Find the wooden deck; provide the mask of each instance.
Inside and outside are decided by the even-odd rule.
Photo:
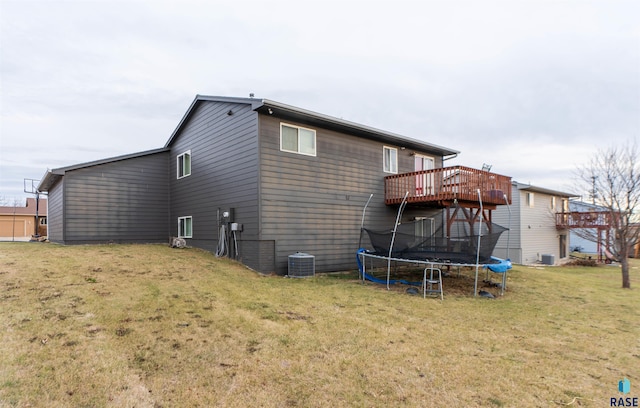
[[[556,225],[557,229],[578,228],[586,228],[607,229],[611,224],[611,215],[609,212],[597,211],[593,211],[589,212],[568,212],[556,213]]]
[[[483,206],[494,208],[498,205],[511,204],[511,178],[486,171],[460,166],[452,166],[443,168],[392,175],[385,177],[385,204],[390,205],[396,205],[401,203],[404,196],[408,192],[407,203],[412,204],[418,204],[436,207],[445,207],[457,200],[460,205],[466,207],[479,207],[479,191]]]

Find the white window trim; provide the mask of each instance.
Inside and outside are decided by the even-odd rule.
[[[534,201],[535,203],[534,197],[535,197],[533,192],[527,192],[526,199],[526,203],[529,208],[534,208]]]
[[[436,161],[434,156],[430,156],[422,154],[415,154],[414,158],[421,158],[423,161],[423,165],[424,163],[424,159],[428,159],[431,162],[432,166],[430,169],[424,169],[426,170],[430,170],[435,169],[435,163]]]
[[[176,157],[176,173],[177,179],[179,179],[187,177],[191,175],[192,159],[191,149],[180,154]],[[189,173],[184,175],[180,176],[180,157],[186,156],[184,155],[189,155],[190,158],[189,163],[190,164]]]
[[[280,125],[280,151],[315,157],[317,156],[317,134],[315,129],[308,128],[295,125],[287,123],[281,122]],[[313,148],[314,152],[313,154],[300,152],[299,132],[298,135],[298,151],[284,149],[282,142],[282,126],[286,126],[291,128],[307,130],[308,131],[313,132]]]
[[[398,149],[390,146],[383,146],[383,172],[393,174],[398,174]],[[386,150],[395,151],[395,169],[393,168],[392,163],[389,163],[391,167],[387,170],[385,167],[385,162]]]
[[[192,216],[184,216],[182,217],[178,217],[177,228],[177,236],[180,238],[192,238],[193,236],[193,220]],[[186,220],[187,219],[191,220],[191,234],[187,235],[184,235],[184,236],[180,234],[180,225],[182,220]]]

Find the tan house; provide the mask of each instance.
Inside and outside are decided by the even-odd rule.
[[[502,234],[493,255],[502,258],[508,258],[514,263],[527,265],[540,263],[553,265],[569,257],[570,244],[569,235],[570,229],[556,222],[557,214],[569,211],[569,199],[577,196],[575,194],[539,187],[512,181],[512,204],[508,206],[502,206],[493,212],[493,222],[510,229],[507,233]]]
[[[30,239],[35,235],[43,236],[47,236],[47,200],[43,199],[27,198],[25,206],[0,206],[0,240],[5,241],[26,241]]]

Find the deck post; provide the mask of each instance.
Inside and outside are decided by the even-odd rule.
[[[474,288],[474,297],[478,296],[477,295],[478,278],[479,270],[479,257],[481,238],[482,233],[481,224],[480,224],[478,234],[477,248],[476,263],[475,277]],[[480,206],[480,212],[484,211],[483,210],[483,206],[481,197],[480,193],[480,189],[477,190],[478,196],[478,198]],[[480,223],[482,222],[482,219],[480,219]]]

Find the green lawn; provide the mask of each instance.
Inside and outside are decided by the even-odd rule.
[[[622,290],[619,267],[513,267],[505,296],[497,299],[472,298],[472,270],[445,278],[445,301],[406,294],[402,286],[388,292],[382,285],[358,283],[355,273],[324,275],[303,279],[264,277],[237,264],[197,249],[173,249],[160,245],[112,245],[64,247],[53,244],[27,243],[0,243],[0,407],[146,407],[227,406],[231,407],[446,406],[546,407],[553,406],[610,407],[610,398],[623,396],[617,390],[618,381],[626,377],[631,381],[631,397],[640,395],[640,262],[632,260],[632,290]]]

